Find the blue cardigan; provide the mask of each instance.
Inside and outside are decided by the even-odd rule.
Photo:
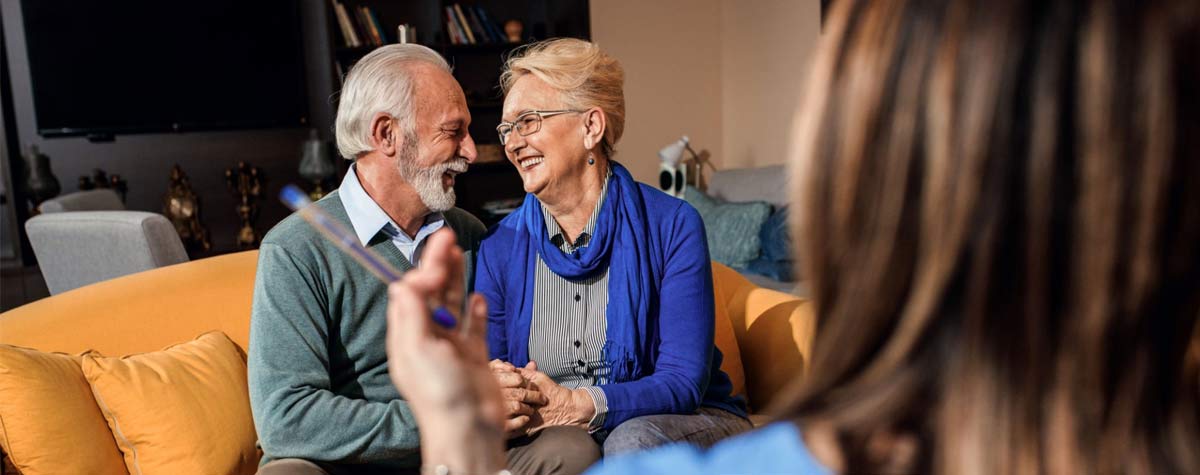
[[[639,182],[636,191],[645,203],[647,240],[664,258],[652,260],[651,276],[662,276],[653,282],[654,288],[648,307],[647,328],[638,328],[638,334],[649,335],[653,343],[647,354],[639,354],[643,375],[630,381],[601,384],[609,406],[603,428],[610,430],[630,418],[654,414],[691,414],[701,406],[717,407],[745,417],[745,404],[741,397],[731,397],[732,383],[720,367],[723,357],[714,344],[714,300],[711,268],[703,223],[697,211],[687,203]],[[490,357],[523,366],[527,363],[531,317],[521,315],[526,302],[532,302],[533,286],[525,286],[526,274],[536,268],[537,254],[531,241],[524,249],[516,249],[525,226],[514,213],[491,229],[480,245],[476,266],[475,290],[486,298],[489,309],[488,341]],[[515,295],[518,289],[524,289],[524,295]],[[631,342],[621,342],[624,346],[632,347]]]

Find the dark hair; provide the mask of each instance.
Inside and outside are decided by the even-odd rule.
[[[833,6],[798,124],[792,190],[800,205],[794,225],[819,320],[811,372],[802,389],[776,409],[806,428],[821,427],[835,442],[846,472],[997,473],[1200,473],[1200,105],[1200,1],[839,0]]]

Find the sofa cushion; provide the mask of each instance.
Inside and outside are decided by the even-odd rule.
[[[56,353],[47,353],[0,343],[0,443],[14,466],[24,475],[81,473],[123,475],[127,473],[122,457],[80,368],[80,357]]]
[[[196,473],[255,474],[259,459],[255,446],[256,438],[249,405],[245,356],[223,332],[208,332],[189,342],[173,346],[161,351],[118,358],[107,358],[94,353],[83,354],[82,369],[124,457],[125,464],[130,473]]]
[[[718,170],[712,174],[706,191],[709,195],[726,201],[737,202],[762,201],[777,207],[787,206],[789,199],[788,174],[784,164],[759,167]]]
[[[723,264],[736,268],[743,268],[759,255],[760,249],[759,233],[770,212],[770,205],[763,202],[727,203],[708,196],[690,186],[685,189],[685,200],[696,208],[704,222],[707,241],[711,258]]]

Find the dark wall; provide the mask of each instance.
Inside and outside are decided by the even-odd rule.
[[[120,174],[129,184],[127,205],[128,209],[162,212],[162,201],[167,189],[169,172],[173,164],[179,164],[189,176],[192,185],[202,204],[202,221],[210,231],[214,252],[234,251],[234,240],[240,223],[235,212],[235,200],[224,181],[224,170],[244,161],[262,168],[268,178],[256,228],[262,233],[288,213],[275,197],[284,184],[301,182],[296,171],[302,142],[308,137],[306,128],[117,136],[112,143],[92,143],[83,138],[61,138],[45,139],[37,135],[27,56],[19,0],[0,0],[0,9],[11,76],[12,102],[19,148],[22,153],[35,143],[50,159],[52,168],[62,185],[63,193],[78,191],[78,176],[89,175],[94,168],[102,168],[110,174]],[[333,106],[329,103],[333,85],[325,2],[321,0],[301,0],[306,67],[311,125],[319,130],[323,138],[332,139]],[[16,188],[21,178],[14,173],[9,190]],[[78,71],[85,78],[88,71]]]

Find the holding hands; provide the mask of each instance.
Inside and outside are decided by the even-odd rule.
[[[506,435],[510,438],[534,434],[545,428],[553,426],[573,426],[587,429],[595,411],[595,405],[591,397],[585,390],[565,388],[537,368],[536,362],[531,361],[525,367],[519,368],[510,363],[498,360],[491,360],[489,367],[502,391],[504,402]]]
[[[403,278],[389,287],[387,346],[389,376],[408,402],[421,428],[422,458],[426,464],[447,466],[455,472],[484,473],[496,472],[505,466],[504,439],[537,433],[550,426],[565,425],[587,428],[596,409],[590,395],[583,389],[568,389],[556,383],[532,362],[523,368],[498,360],[488,362],[486,341],[487,307],[482,295],[471,295],[464,314],[458,304],[464,297],[463,252],[457,247],[454,232],[444,229],[430,235],[419,267],[406,272]],[[449,309],[458,322],[457,328],[447,329],[432,322],[431,309],[441,306]]]

